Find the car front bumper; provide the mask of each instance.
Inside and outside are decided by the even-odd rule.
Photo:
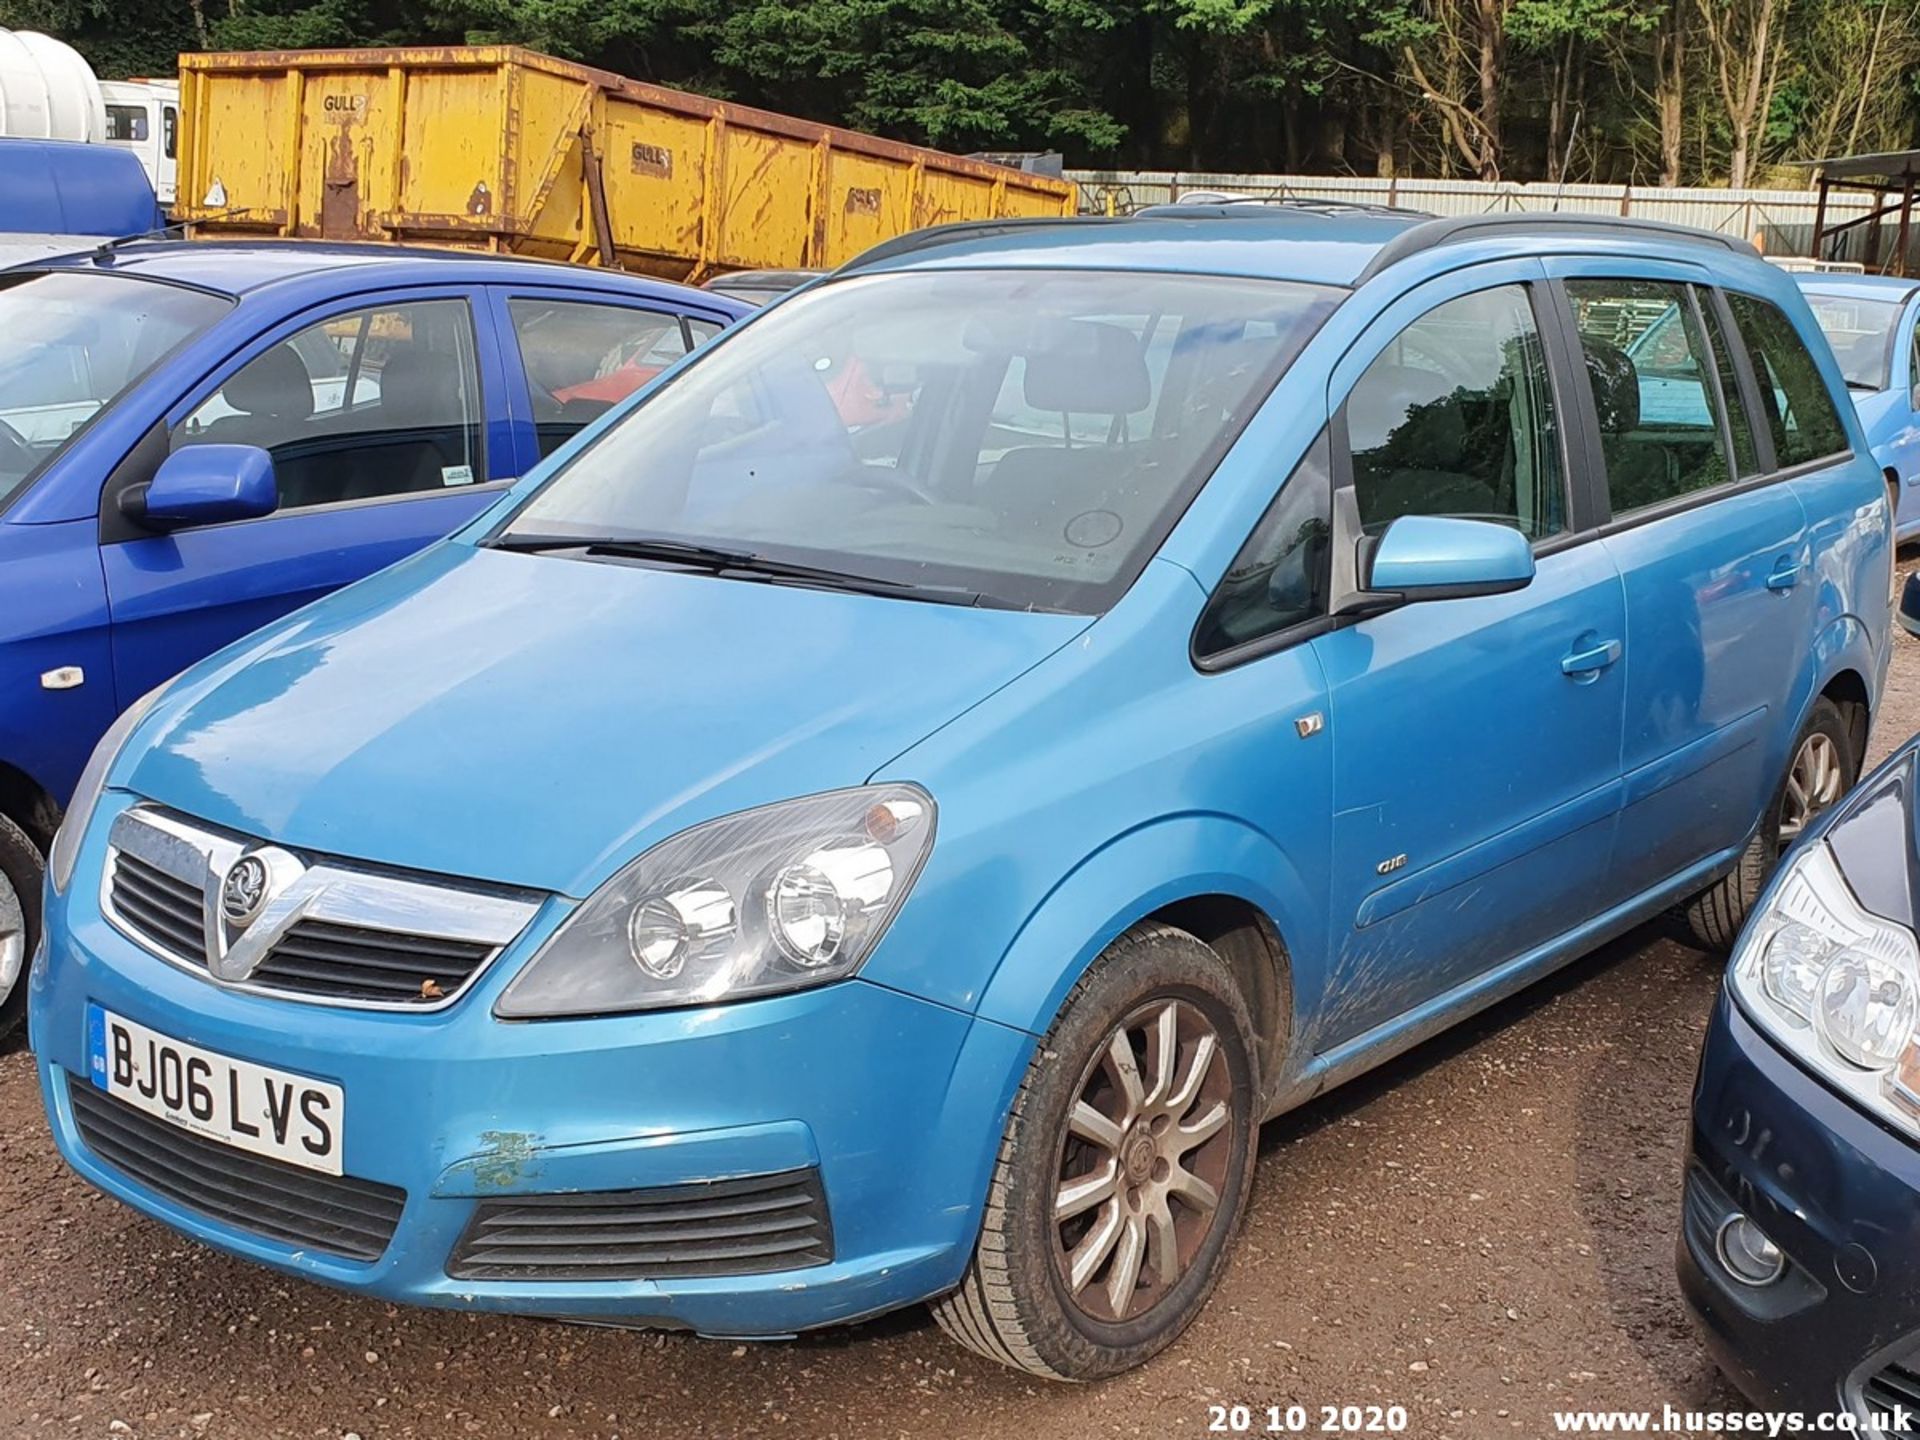
[[[201,1242],[289,1273],[398,1302],[680,1328],[724,1336],[773,1336],[861,1318],[938,1295],[958,1282],[972,1249],[1004,1117],[1034,1041],[1029,1035],[858,980],[741,1004],[619,1017],[508,1023],[491,1015],[497,993],[562,916],[552,905],[456,1004],[436,1013],[356,1010],[231,991],[154,956],[112,927],[83,888],[102,856],[86,853],[67,896],[48,895],[46,935],[30,979],[30,1021],[46,1108],[63,1158],[90,1183]],[[342,1086],[346,1108],[342,1160],[347,1177],[406,1192],[397,1225],[379,1258],[365,1262],[278,1241],[144,1184],[87,1143],[71,1097],[88,1083],[88,1007],[93,1004],[194,1046]],[[692,1186],[814,1171],[831,1220],[831,1260],[792,1270],[654,1279],[473,1279],[447,1273],[461,1238],[483,1203]]]
[[[1723,991],[1703,1048],[1686,1173],[1686,1208],[1677,1258],[1681,1287],[1694,1320],[1717,1363],[1754,1404],[1765,1409],[1817,1414],[1849,1411],[1860,1418],[1904,1404],[1907,1425],[1920,1432],[1920,1149],[1876,1122],[1805,1071],[1758,1030]],[[1717,1230],[1736,1209],[1755,1220],[1787,1257],[1786,1273],[1771,1285],[1753,1288],[1736,1280],[1715,1251]]]

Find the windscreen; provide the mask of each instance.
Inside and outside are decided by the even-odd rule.
[[[26,276],[0,287],[0,503],[56,456],[94,417],[176,347],[214,322],[230,307],[230,300],[168,284],[90,271],[50,271]]]
[[[964,588],[992,605],[1098,612],[1129,585],[1243,424],[1343,292],[1290,282],[1182,275],[997,269],[907,272],[836,281],[792,298],[717,343],[562,470],[521,509],[506,534],[665,539],[743,551],[901,584]]]
[[[1891,333],[1899,318],[1900,306],[1892,302],[1808,291],[1806,297],[1820,327],[1832,347],[1849,388],[1876,391],[1887,388]]]

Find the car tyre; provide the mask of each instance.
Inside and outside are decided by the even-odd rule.
[[[1795,741],[1788,767],[1756,834],[1733,871],[1692,898],[1684,908],[1685,919],[1696,941],[1711,952],[1730,952],[1748,914],[1784,852],[1813,818],[1843,797],[1858,778],[1860,762],[1846,718],[1832,701],[1820,696]]]
[[[0,996],[0,1042],[18,1028],[25,1015],[27,984],[26,966],[38,941],[44,860],[31,839],[5,815],[0,815],[0,961],[15,960],[19,974],[9,993]],[[8,954],[17,947],[17,955]],[[8,967],[0,963],[0,972]]]
[[[1248,1005],[1230,969],[1217,953],[1183,930],[1147,923],[1118,938],[1075,987],[1030,1063],[1012,1107],[992,1176],[981,1234],[961,1287],[933,1304],[934,1316],[947,1335],[985,1357],[1048,1379],[1095,1380],[1138,1366],[1173,1342],[1193,1319],[1217,1283],[1250,1189],[1257,1138],[1257,1052]]]

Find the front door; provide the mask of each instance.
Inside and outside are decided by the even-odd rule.
[[[115,675],[121,697],[137,696],[205,655],[310,600],[382,568],[460,527],[499,495],[498,482],[517,474],[512,437],[504,424],[488,424],[487,396],[498,391],[490,330],[480,329],[468,295],[438,292],[383,299],[278,330],[185,401],[165,427],[149,435],[103,496],[102,553],[114,626]],[[262,446],[275,458],[279,511],[262,519],[155,534],[135,527],[118,515],[117,494],[175,449],[204,442]]]
[[[1323,1051],[1410,1013],[1583,923],[1593,912],[1592,887],[1611,850],[1618,782],[1626,627],[1621,580],[1604,546],[1579,540],[1564,387],[1551,366],[1552,314],[1537,263],[1513,262],[1435,281],[1392,306],[1337,370],[1330,400],[1340,405],[1347,451],[1334,457],[1366,535],[1376,536],[1402,514],[1437,514],[1498,521],[1518,528],[1535,542],[1537,576],[1514,594],[1415,603],[1335,629],[1314,641],[1327,679],[1334,754],[1333,929],[1328,1001],[1317,1047]]]

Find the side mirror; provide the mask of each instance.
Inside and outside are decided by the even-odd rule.
[[[1909,575],[1904,586],[1896,611],[1896,618],[1901,627],[1911,634],[1920,636],[1920,573]]]
[[[1363,563],[1362,587],[1371,595],[1394,596],[1408,602],[1500,594],[1524,588],[1535,576],[1535,562],[1528,538],[1511,526],[1487,521],[1409,514],[1393,521],[1375,543]]]
[[[149,529],[166,530],[263,517],[278,509],[278,493],[272,457],[258,446],[227,444],[190,445],[167,456],[147,486],[129,492],[122,500],[122,512]]]

